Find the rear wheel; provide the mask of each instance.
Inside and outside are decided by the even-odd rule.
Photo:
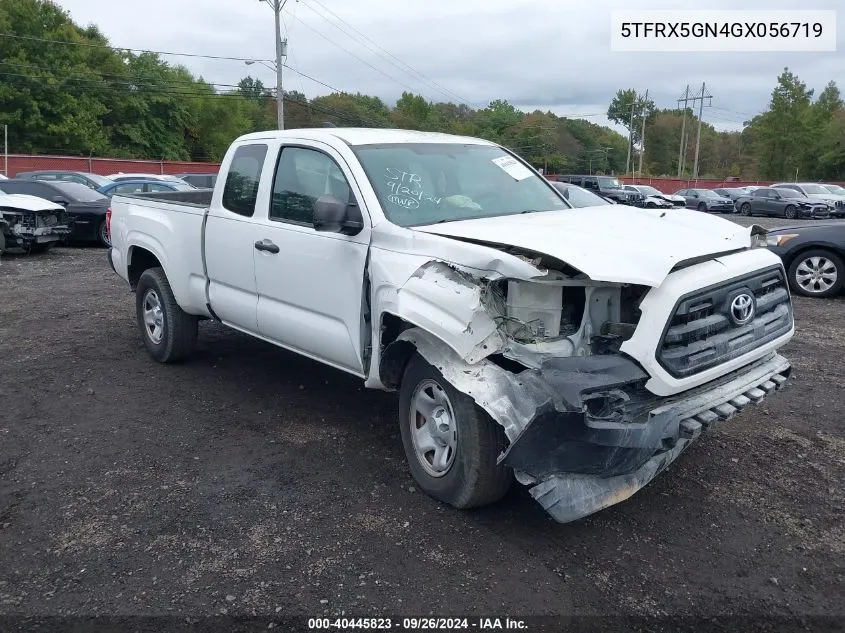
[[[784,210],[784,214],[787,219],[794,219],[796,216],[796,207],[793,205],[788,205]]]
[[[110,247],[111,243],[107,224],[107,220],[103,219],[100,224],[98,230],[98,240],[103,246]]]
[[[512,482],[512,470],[497,463],[498,455],[505,450],[507,443],[503,428],[478,407],[470,397],[458,391],[444,379],[441,373],[415,353],[406,368],[400,389],[400,420],[402,441],[412,476],[421,489],[434,498],[461,509],[477,507],[498,501],[508,490]]]
[[[141,274],[136,289],[136,316],[142,340],[150,355],[157,361],[163,363],[176,362],[188,356],[194,349],[197,337],[198,323],[197,317],[186,313],[178,305],[162,268],[149,268]]]
[[[845,266],[841,257],[833,252],[823,249],[813,249],[800,254],[791,263],[788,272],[790,286],[797,294],[813,297],[829,297],[839,293],[845,283]]]

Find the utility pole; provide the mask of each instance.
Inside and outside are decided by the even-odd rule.
[[[639,160],[638,178],[642,178],[642,167],[645,148],[644,139],[645,141],[645,129],[647,116],[648,100],[648,90],[647,88],[642,105],[642,119],[641,142],[641,148]]]
[[[629,130],[628,149],[626,161],[626,169],[625,171],[626,175],[631,173],[630,167],[631,161],[631,156],[633,141],[633,130],[634,110],[638,99],[636,95],[631,104],[631,111],[628,128]]]
[[[683,108],[682,129],[681,127],[680,143],[678,167],[678,179],[682,179],[682,173],[684,164],[685,152],[685,127],[687,110],[687,106],[689,98],[689,86],[687,84],[683,98],[677,100],[679,104],[682,99],[684,103]]]
[[[699,158],[701,131],[704,102],[705,97],[712,100],[712,95],[706,92],[706,84],[702,82],[701,94],[690,99],[695,105],[695,101],[699,101],[699,111],[697,137],[696,142],[693,175],[693,181],[698,179]]]
[[[277,112],[277,121],[279,130],[284,130],[284,101],[283,78],[283,60],[287,53],[287,40],[282,40],[281,27],[281,12],[287,0],[258,0],[268,4],[274,10],[275,16],[275,35],[276,71],[276,90]]]

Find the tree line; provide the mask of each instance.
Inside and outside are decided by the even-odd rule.
[[[235,85],[221,85],[193,75],[186,67],[166,63],[158,54],[114,49],[96,26],[78,27],[68,13],[49,0],[0,0],[0,125],[7,123],[10,151],[17,153],[84,155],[173,160],[219,161],[232,140],[243,133],[276,128],[274,92],[249,75]],[[647,102],[633,122],[630,115],[635,89],[619,90],[608,107],[608,119],[631,129],[628,136],[582,119],[561,117],[547,111],[523,112],[504,99],[493,100],[484,108],[474,108],[465,103],[435,102],[405,91],[393,106],[374,96],[341,92],[310,98],[298,91],[285,91],[285,128],[336,126],[394,127],[477,136],[503,144],[548,172],[624,173],[629,154],[636,170],[642,148],[642,175],[677,176],[682,124],[688,136],[697,129],[697,118],[691,110],[685,114]],[[767,111],[746,122],[741,132],[720,132],[705,122],[702,127],[699,169],[700,177],[783,178],[795,176],[834,179],[845,178],[845,112],[837,87],[831,82],[818,97],[787,69],[779,78]],[[687,145],[685,176],[692,170],[694,140]],[[645,122],[645,143],[639,136]]]

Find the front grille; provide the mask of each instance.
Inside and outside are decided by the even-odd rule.
[[[782,267],[780,265],[685,295],[677,303],[658,347],[657,360],[664,369],[675,378],[684,378],[739,357],[787,333],[793,325],[793,312],[788,289]],[[748,295],[754,308],[753,316],[744,324],[737,320],[737,314],[742,317],[741,296],[734,310],[732,305],[739,295]]]

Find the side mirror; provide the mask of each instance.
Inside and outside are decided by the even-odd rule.
[[[316,201],[313,219],[313,225],[316,231],[325,232],[341,233],[347,235],[357,235],[363,228],[363,220],[360,208],[355,202],[346,202],[331,196],[322,196]]]

